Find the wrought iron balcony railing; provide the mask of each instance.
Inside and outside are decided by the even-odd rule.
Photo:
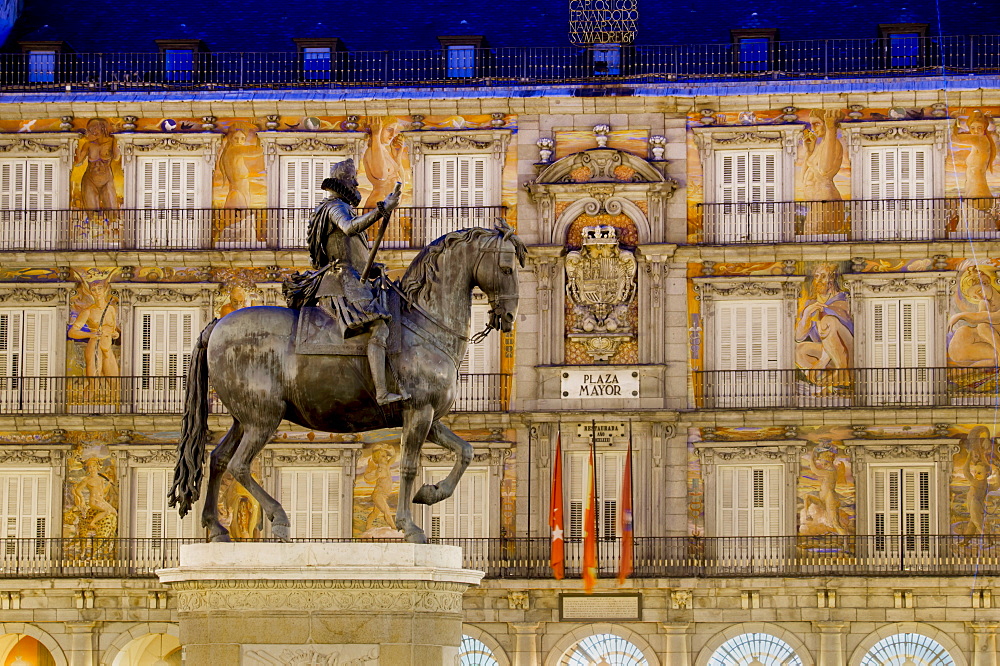
[[[0,251],[113,250],[210,250],[301,249],[307,248],[307,230],[312,208],[251,208],[247,209],[122,209],[106,211],[71,210],[0,210]],[[398,207],[383,241],[383,247],[418,248],[448,232],[471,227],[493,228],[497,222],[505,219],[506,208],[502,206],[477,207]]]
[[[696,408],[833,408],[897,406],[1000,406],[1000,368],[992,367],[955,368],[949,367],[929,367],[925,368],[865,368],[809,370],[797,369],[696,371],[694,375]]]
[[[64,376],[40,377],[0,376],[0,415],[25,414],[179,414],[183,412],[186,376],[69,377]],[[486,412],[505,411],[510,404],[511,375],[498,373],[460,374],[457,390],[458,394],[452,412]],[[210,399],[211,413],[226,413],[225,407],[213,394]]]
[[[915,575],[932,576],[1000,575],[1000,535],[957,536],[953,535],[826,535],[820,536],[736,537],[635,537],[633,564],[635,578],[695,577],[882,576]],[[202,539],[104,539],[83,537],[74,539],[8,538],[0,540],[0,578],[124,578],[154,578],[156,569],[178,566],[181,545]],[[436,543],[463,547],[464,567],[484,571],[488,578],[551,579],[549,563],[551,540],[546,537],[527,538],[477,538],[431,539]],[[598,540],[599,576],[616,576],[622,551],[620,538]],[[572,579],[581,576],[582,543],[570,539],[565,545],[566,575]],[[295,541],[337,542],[362,541],[351,539],[304,539]]]
[[[747,51],[732,43],[634,46],[620,48],[619,64],[612,66],[593,49],[576,47],[524,47],[476,49],[468,67],[449,67],[446,50],[438,49],[331,53],[327,59],[305,59],[301,53],[192,52],[183,63],[167,62],[163,53],[58,53],[40,59],[37,54],[0,54],[0,88],[8,90],[170,90],[203,89],[331,88],[356,86],[473,85],[513,86],[566,82],[626,81],[652,83],[661,81],[776,80],[850,77],[970,75],[1000,73],[1000,36],[981,36],[943,36],[894,40],[890,38],[778,41]]]
[[[932,198],[928,199],[904,199],[701,204],[702,229],[696,239],[699,244],[744,244],[794,242],[827,242],[968,239],[1000,238],[1000,198]]]

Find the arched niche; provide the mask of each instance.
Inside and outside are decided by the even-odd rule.
[[[38,642],[47,652],[55,666],[67,666],[68,662],[62,648],[53,636],[33,625],[25,623],[9,622],[0,623],[0,636],[6,636],[12,634],[17,635],[11,645],[17,645],[21,638],[26,636]]]
[[[540,236],[543,242],[554,245],[563,245],[570,224],[582,214],[595,216],[605,213],[612,215],[625,214],[634,222],[639,232],[639,244],[663,242],[665,234],[665,205],[678,185],[675,181],[665,177],[653,163],[621,150],[606,148],[595,148],[567,156],[544,168],[528,187],[529,194],[539,209]],[[644,202],[648,213],[639,205]]]

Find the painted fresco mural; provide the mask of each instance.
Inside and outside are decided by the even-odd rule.
[[[121,357],[121,332],[118,307],[118,298],[113,292],[111,286],[113,280],[121,270],[117,268],[91,268],[87,269],[70,269],[76,285],[71,301],[67,335],[67,376],[120,377]]]
[[[697,446],[731,447],[743,442],[772,442],[779,446],[791,437],[798,452],[798,474],[795,493],[797,534],[801,537],[816,537],[862,533],[866,528],[858,523],[856,494],[866,491],[864,481],[856,478],[853,448],[856,439],[876,443],[880,440],[926,440],[929,445],[944,438],[959,440],[952,455],[950,476],[946,478],[947,495],[939,500],[939,508],[946,512],[950,533],[959,537],[1000,533],[1000,451],[991,426],[981,424],[943,426],[896,425],[855,428],[844,426],[804,426],[791,433],[782,428],[728,428],[690,428],[688,436],[688,479],[689,535],[704,536],[704,497],[701,460],[697,454]],[[803,540],[799,545],[804,548],[823,548],[828,542]]]
[[[850,374],[828,371],[854,368],[854,324],[847,293],[839,283],[839,275],[847,266],[834,263],[818,262],[811,267],[809,278],[802,290],[793,333],[795,366],[800,370],[799,378],[806,386],[806,390],[813,394],[836,393],[850,389]]]
[[[66,545],[67,557],[81,560],[111,558],[115,557],[116,545],[114,539],[118,537],[120,492],[117,463],[109,447],[116,442],[118,435],[115,431],[74,431],[65,433],[66,440],[71,446],[66,465],[66,474],[63,489],[63,538],[68,540]]]
[[[598,142],[592,129],[585,130],[558,130],[554,131],[555,149],[555,159],[557,160],[572,154],[598,147]],[[648,131],[635,129],[623,130],[616,130],[612,129],[604,134],[607,138],[606,147],[624,151],[645,159],[648,158]]]
[[[775,109],[708,114],[708,124],[700,110],[688,115],[688,127],[712,126],[731,126],[799,124],[804,126],[796,152],[794,197],[796,201],[838,201],[856,198],[851,191],[851,164],[843,131],[844,124],[870,121],[952,119],[952,126],[946,151],[944,170],[944,196],[951,198],[989,198],[1000,193],[1000,170],[997,163],[997,125],[995,120],[1000,114],[1000,107],[863,108],[855,106],[849,108],[795,109]],[[687,193],[689,236],[691,242],[698,242],[702,229],[702,211],[699,204],[705,201],[704,176],[700,157],[692,132],[687,132]],[[802,207],[795,220],[796,234],[843,234],[849,231],[850,220],[845,215],[832,215],[820,208]],[[957,213],[948,225],[953,232],[960,221],[972,230],[993,232],[1000,228],[1000,211],[993,201],[970,202],[963,214],[972,218],[960,220]]]

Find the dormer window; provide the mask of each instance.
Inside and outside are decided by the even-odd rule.
[[[485,45],[485,38],[481,36],[439,36],[439,40],[445,52],[445,67],[448,78],[474,78],[477,73],[477,56]]]
[[[164,70],[164,81],[172,83],[190,83],[195,81],[198,69],[198,59],[197,54],[203,50],[203,43],[199,40],[156,40],[163,56]]]
[[[777,31],[773,29],[757,29],[753,30],[731,30],[735,51],[736,66],[739,72],[764,72],[772,70],[772,47],[777,35]]]
[[[621,74],[621,46],[618,44],[601,44],[592,46],[591,54],[593,74],[597,76],[616,76]]]
[[[293,40],[297,44],[301,58],[301,80],[306,81],[329,81],[334,79],[334,64],[338,53],[344,50],[343,44],[339,38],[298,38]]]
[[[884,42],[889,67],[895,69],[906,69],[920,66],[921,46],[922,38],[926,36],[927,24],[880,24],[879,29]]]
[[[58,54],[66,51],[65,41],[23,41],[19,43],[26,56],[27,66],[27,78],[29,83],[54,83],[56,78]]]

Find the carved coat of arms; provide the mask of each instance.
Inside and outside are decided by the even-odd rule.
[[[634,253],[620,248],[616,228],[609,225],[583,227],[581,250],[569,252],[566,257],[567,294],[571,301],[575,317],[571,333],[630,333],[627,318],[628,306],[635,294],[637,269],[637,264]]]

